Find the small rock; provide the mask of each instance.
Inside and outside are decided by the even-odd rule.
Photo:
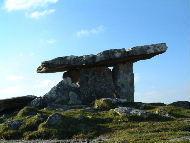
[[[9,114],[3,114],[2,117],[7,119],[11,117],[11,115]]]
[[[176,138],[169,140],[172,142],[177,142],[175,141],[179,142],[186,141],[186,140],[190,141],[190,137],[179,137],[181,138]]]
[[[181,122],[189,123],[190,125],[190,120],[184,120]]]
[[[113,109],[113,110],[120,115],[124,114],[128,115],[132,115],[143,116],[150,115],[151,113],[144,110],[137,109],[129,107],[120,107]]]
[[[165,117],[169,117],[169,112],[165,109],[159,109],[155,111],[155,113],[160,115],[161,116]]]
[[[8,128],[15,130],[19,129],[19,127],[23,124],[23,120],[12,120],[14,121],[10,121],[5,124],[9,127]]]
[[[57,113],[50,115],[47,120],[47,124],[51,126],[52,124],[52,126],[59,125],[61,124],[65,117],[61,114],[60,113]]]

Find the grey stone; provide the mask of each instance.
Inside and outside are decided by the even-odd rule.
[[[80,96],[79,98],[80,92],[77,85],[74,83],[72,83],[71,78],[67,77],[68,78],[65,78],[55,86],[46,94],[43,97],[44,102],[48,105],[53,104],[68,104],[70,100],[69,94],[71,91],[77,95],[78,95],[77,99],[79,104]]]
[[[64,119],[65,118],[62,114],[58,113],[57,113],[50,115],[47,120],[47,124],[51,126],[60,125]]]
[[[69,93],[69,104],[75,104],[73,105],[81,104],[81,99],[80,101],[79,94],[78,96],[75,92],[71,91]]]
[[[45,107],[46,105],[46,104],[43,99],[42,97],[38,97],[36,98],[30,102],[30,106],[39,107]]]
[[[178,137],[180,138],[175,138],[170,140],[170,142],[177,142],[190,141],[190,137]]]
[[[80,87],[81,99],[84,104],[88,104],[93,102],[94,100],[102,98],[113,98],[114,96],[114,87],[112,77],[112,73],[110,69],[102,67],[96,67],[98,68],[82,69],[80,72],[80,78],[79,83]]]
[[[116,96],[119,98],[121,98],[125,99],[129,102],[134,102],[134,80],[133,67],[133,63],[124,63],[126,64],[121,64],[114,66],[112,71],[113,73],[113,81],[115,88],[116,92]]]
[[[151,113],[144,110],[137,109],[129,107],[120,107],[113,109],[113,110],[120,115],[124,114],[128,115],[132,115],[143,116],[150,115]]]
[[[8,128],[15,130],[19,129],[19,127],[23,124],[23,120],[13,120],[6,123],[6,124]]]
[[[42,73],[47,73],[60,72],[72,70],[77,70],[83,68],[99,67],[101,66],[105,67],[112,66],[122,63],[129,62],[135,62],[141,60],[149,59],[159,54],[160,54],[164,53],[167,49],[167,47],[165,43],[158,43],[160,44],[156,44],[141,46],[137,46],[133,48],[127,50],[123,48],[124,49],[113,49],[104,51],[96,55],[73,56],[69,56],[59,57],[49,61],[46,61],[42,62],[41,66],[38,67],[37,72]]]
[[[154,112],[157,114],[164,117],[169,117],[169,112],[165,109],[158,109]]]

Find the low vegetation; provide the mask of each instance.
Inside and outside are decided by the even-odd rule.
[[[3,116],[0,116],[0,140],[17,140],[21,139],[23,140],[46,139],[89,139],[102,138],[109,139],[105,142],[111,143],[118,142],[145,143],[153,143],[157,142],[162,143],[169,142],[169,140],[176,138],[190,136],[190,127],[187,121],[190,117],[190,110],[182,107],[168,106],[146,104],[138,103],[133,103],[123,104],[120,106],[133,107],[149,111],[157,114],[152,114],[148,116],[139,116],[119,115],[112,110],[116,105],[109,103],[97,103],[98,108],[94,109],[94,106],[89,109],[74,109],[62,112],[54,110],[39,109],[32,107],[26,107],[22,109],[18,112],[7,118]],[[52,124],[54,125],[48,123],[49,116],[56,113],[63,115],[62,121],[58,124]],[[23,124],[16,130],[11,129],[7,126],[7,122],[14,120],[23,120]],[[189,142],[186,140],[180,142],[187,142]]]

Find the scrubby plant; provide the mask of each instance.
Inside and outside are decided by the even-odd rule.
[[[102,110],[114,108],[113,107],[117,105],[115,104],[110,100],[106,100],[100,99],[99,100],[95,100],[94,107],[96,109]]]

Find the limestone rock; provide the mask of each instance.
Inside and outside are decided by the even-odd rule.
[[[78,96],[75,92],[71,91],[69,93],[69,104],[73,104],[76,105],[81,104],[81,100],[79,98],[79,94]]]
[[[21,109],[25,106],[29,104],[30,102],[36,98],[36,96],[28,95],[29,96],[15,97],[13,98],[0,100],[0,114],[2,114],[6,112],[11,112]]]
[[[137,109],[129,107],[120,107],[113,109],[113,110],[120,115],[124,114],[128,115],[132,115],[143,116],[150,115],[151,113],[144,110]]]
[[[121,63],[130,62],[132,63],[141,60],[149,59],[159,54],[160,54],[164,53],[167,49],[167,47],[165,43],[158,43],[160,44],[156,44],[141,46],[137,46],[133,48],[127,50],[123,48],[124,49],[113,49],[104,51],[96,55],[73,56],[69,56],[59,57],[49,61],[46,61],[42,62],[41,66],[38,67],[37,72],[40,73],[47,73],[60,72],[72,70],[77,70],[83,68],[100,67],[100,66],[104,67],[113,66]]]
[[[115,88],[116,92],[116,96],[119,98],[127,99],[128,102],[134,102],[134,78],[133,67],[133,63],[124,63],[126,64],[121,64],[114,66],[112,71],[113,73],[113,81]]]
[[[101,67],[97,67],[97,68],[84,69],[80,71],[80,79],[79,83],[80,87],[81,99],[83,103],[87,104],[91,103],[97,99],[104,98],[113,98],[114,96],[114,87],[112,78],[112,74],[110,69]]]
[[[43,96],[43,100],[47,105],[54,104],[68,104],[69,102],[73,103],[72,102],[77,102],[79,105],[80,101],[80,92],[77,85],[73,83],[72,84],[71,77],[70,79],[69,77],[64,79],[51,89],[48,93]],[[76,95],[74,95],[75,97],[72,96],[74,93]],[[71,97],[73,99],[70,99],[70,98],[71,95]],[[73,92],[72,93],[72,95],[71,94],[70,92]],[[70,95],[69,97],[69,92],[70,94]],[[75,101],[74,100],[75,98]]]
[[[15,130],[19,129],[19,127],[23,124],[23,120],[13,120],[8,122],[5,124],[9,127],[8,128]]]
[[[58,125],[60,125],[61,124],[65,117],[63,115],[59,113],[54,113],[56,114],[52,114],[52,115],[48,117],[47,121],[47,125],[53,126]]]

